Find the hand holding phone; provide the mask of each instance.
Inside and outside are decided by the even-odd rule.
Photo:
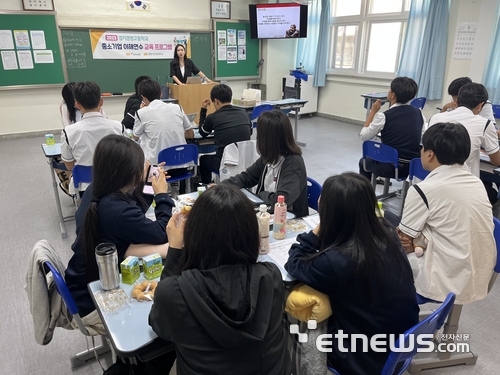
[[[150,165],[146,174],[146,179],[143,190],[144,194],[152,195],[165,192],[165,194],[168,190],[168,186],[166,182],[165,173],[162,168],[162,165]]]

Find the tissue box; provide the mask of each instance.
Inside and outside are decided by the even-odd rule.
[[[140,274],[139,259],[135,256],[128,256],[120,265],[121,272],[122,276],[122,282],[126,284],[132,284],[139,278]]]
[[[143,272],[145,280],[152,280],[160,277],[162,270],[162,259],[160,255],[156,253],[157,254],[153,254],[143,257]]]
[[[232,103],[236,105],[249,106],[255,106],[256,104],[256,100],[254,100],[238,99],[234,98],[232,102]]]

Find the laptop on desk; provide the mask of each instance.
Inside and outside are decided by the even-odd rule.
[[[193,76],[195,77],[188,77],[186,81],[186,84],[201,84],[202,82],[202,78],[197,76]]]

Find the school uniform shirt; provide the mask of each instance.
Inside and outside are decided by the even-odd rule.
[[[184,61],[184,72],[182,72],[179,62],[174,60],[170,64],[170,77],[177,77],[182,83],[186,83],[188,77],[191,77],[191,74],[197,75],[200,71],[191,59],[185,58]]]
[[[99,112],[88,112],[83,115],[81,121],[67,126],[61,133],[61,159],[65,162],[73,162],[77,165],[88,166],[92,166],[94,151],[99,141],[104,137],[111,134],[122,135],[124,128],[120,122],[113,120],[107,119]],[[79,191],[85,190],[88,185],[86,182],[79,185]],[[72,192],[73,183],[71,180],[70,185],[70,192]]]
[[[432,116],[429,122],[429,128],[437,123],[446,122],[461,123],[467,130],[471,140],[471,149],[470,154],[464,165],[471,173],[478,177],[480,172],[480,157],[481,147],[483,148],[486,155],[490,155],[499,151],[499,142],[494,123],[478,115],[474,115],[472,111],[465,107],[461,106],[452,111],[436,114]]]
[[[381,133],[381,142],[396,149],[400,158],[409,160],[420,157],[420,144],[423,126],[426,120],[421,111],[407,103],[403,104],[399,103],[395,103],[385,112],[377,112],[369,126],[362,129],[360,133],[360,138],[364,141],[370,140]]]
[[[140,136],[140,145],[144,152],[146,160],[153,164],[157,164],[159,152],[166,148],[186,144],[185,131],[191,129],[191,123],[179,104],[165,103],[158,99],[151,102],[148,106],[142,108],[137,111],[133,130],[133,134],[138,137]],[[181,168],[189,166],[175,166],[175,168]]]
[[[422,234],[428,239],[428,244],[419,263],[419,269],[415,281],[417,292],[423,296],[438,301],[444,301],[448,293],[453,292],[457,295],[455,303],[466,304],[485,298],[490,280],[496,260],[496,244],[493,235],[493,226],[492,209],[482,182],[459,164],[453,165],[442,165],[432,171],[425,179],[416,185],[425,196],[425,201],[414,186],[408,190],[401,222],[398,228],[413,239]]]
[[[75,121],[71,121],[69,117],[69,114],[68,109],[65,103],[63,101],[60,106],[59,111],[60,109],[61,121],[64,127],[65,127],[71,124],[81,121],[82,117],[82,113],[79,109],[75,108]],[[100,113],[105,117],[107,116],[101,106]]]

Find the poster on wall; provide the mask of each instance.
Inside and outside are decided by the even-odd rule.
[[[127,0],[125,1],[127,10],[132,11],[150,11],[150,1],[137,1]]]
[[[18,68],[17,62],[16,55],[15,51],[1,51],[2,65],[4,70],[17,70]]]
[[[46,48],[45,34],[43,30],[30,30],[31,41],[32,43],[33,49],[38,49],[45,50]]]
[[[226,46],[224,45],[219,45],[218,48],[218,60],[221,61],[225,61],[227,57],[226,56]]]
[[[20,50],[22,51],[17,51],[17,55],[20,69],[33,69],[34,67],[31,51],[32,50]]]
[[[246,60],[246,46],[238,46],[238,60]]]
[[[235,46],[228,46],[227,49],[227,63],[237,63],[237,47]]]
[[[18,49],[29,49],[31,48],[28,34],[28,30],[14,30],[15,41],[17,50]]]
[[[241,46],[246,45],[246,30],[238,30],[238,45]]]
[[[10,50],[14,49],[14,43],[11,30],[0,30],[0,49],[10,49]]]
[[[219,30],[217,35],[218,45],[226,45],[226,31],[224,30]]]
[[[187,56],[190,57],[190,34],[177,32],[153,32],[102,30],[90,30],[90,35],[93,58],[96,59],[172,59],[174,55],[174,49],[176,44],[184,44],[187,48]]]
[[[453,55],[453,59],[460,60],[469,60],[472,58],[472,54],[474,47],[475,39],[477,28],[477,22],[460,22],[458,26],[457,33],[454,46]]]
[[[227,32],[227,45],[230,46],[236,46],[237,44],[236,34],[236,30],[234,29],[228,29]]]

